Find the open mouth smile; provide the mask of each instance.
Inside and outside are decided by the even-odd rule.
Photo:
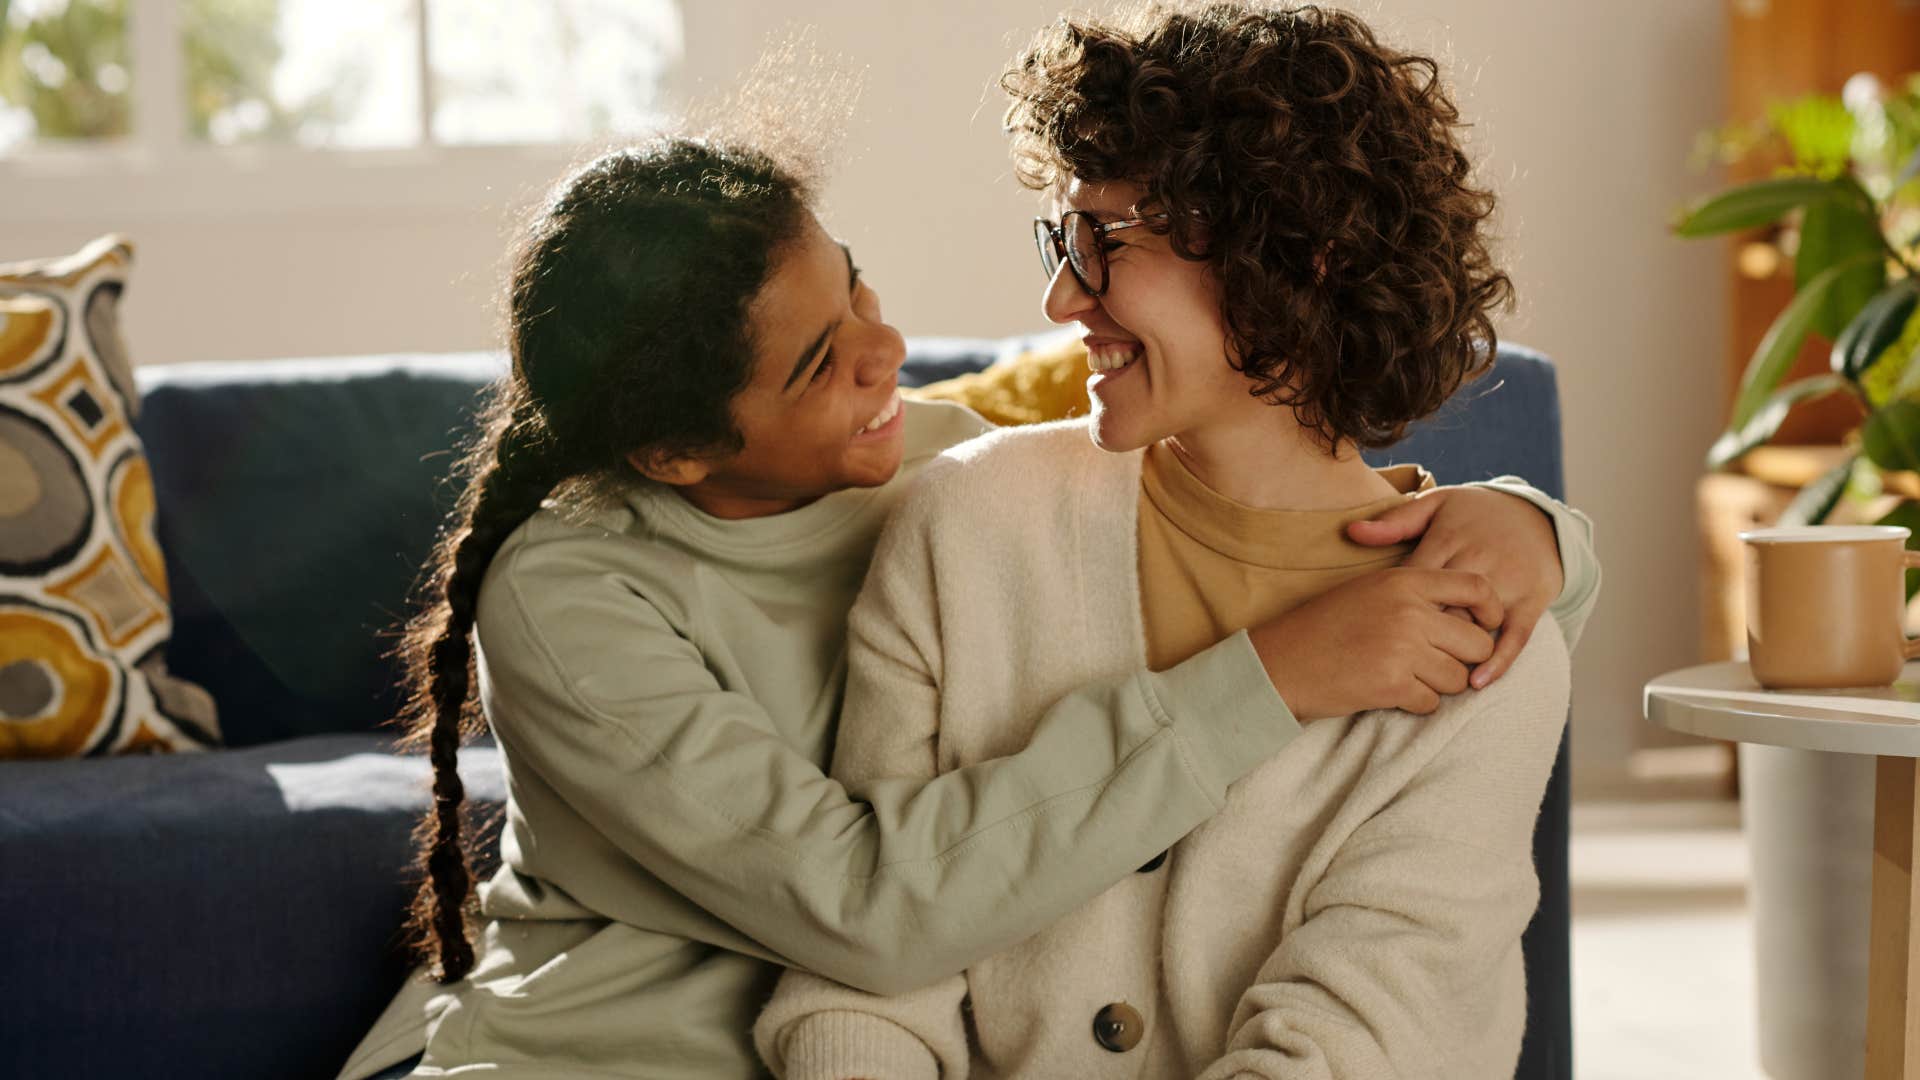
[[[904,411],[902,398],[897,388],[888,401],[872,419],[855,433],[854,440],[859,441],[889,434],[898,427]]]

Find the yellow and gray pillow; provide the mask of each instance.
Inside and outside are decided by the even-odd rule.
[[[214,702],[201,688],[168,674],[164,656],[172,625],[164,560],[156,538],[154,489],[143,446],[133,426],[139,402],[116,311],[133,253],[123,237],[106,235],[70,257],[0,266],[0,760],[198,749],[219,739]]]

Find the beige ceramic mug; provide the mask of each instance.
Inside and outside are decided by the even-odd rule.
[[[1750,664],[1756,681],[1769,688],[1823,688],[1885,686],[1897,680],[1906,661],[1920,654],[1920,642],[1906,640],[1904,570],[1920,566],[1920,552],[1905,551],[1909,529],[1895,526],[1808,526],[1744,531],[1739,537],[1750,546],[1746,596]]]

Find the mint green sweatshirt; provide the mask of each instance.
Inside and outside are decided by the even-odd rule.
[[[479,890],[484,925],[475,972],[453,987],[411,979],[349,1061],[342,1077],[366,1077],[427,1048],[419,1075],[714,1078],[762,1076],[751,1042],[752,1023],[785,965],[885,994],[921,987],[1034,934],[1170,846],[1224,805],[1226,787],[1276,753],[1300,732],[1242,632],[1163,673],[1142,671],[1082,688],[1054,704],[1025,751],[925,781],[882,783],[861,802],[825,774],[846,676],[846,619],[886,515],[923,464],[986,426],[960,406],[908,402],[905,464],[885,487],[839,492],[789,514],[734,522],[707,517],[667,490],[636,487],[622,506],[586,515],[545,508],[512,534],[490,566],[480,594],[476,635],[481,700],[508,773],[508,809],[501,835],[502,870]],[[1567,555],[1570,591],[1575,583],[1585,548]]]

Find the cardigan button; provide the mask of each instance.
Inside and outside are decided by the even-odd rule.
[[[1093,1022],[1093,1032],[1096,1040],[1104,1049],[1117,1053],[1125,1053],[1138,1045],[1144,1033],[1144,1020],[1136,1010],[1124,1003],[1114,1003],[1106,1006],[1097,1013]]]
[[[1137,870],[1138,873],[1145,874],[1154,872],[1164,864],[1168,856],[1167,852],[1163,851],[1151,859]]]

